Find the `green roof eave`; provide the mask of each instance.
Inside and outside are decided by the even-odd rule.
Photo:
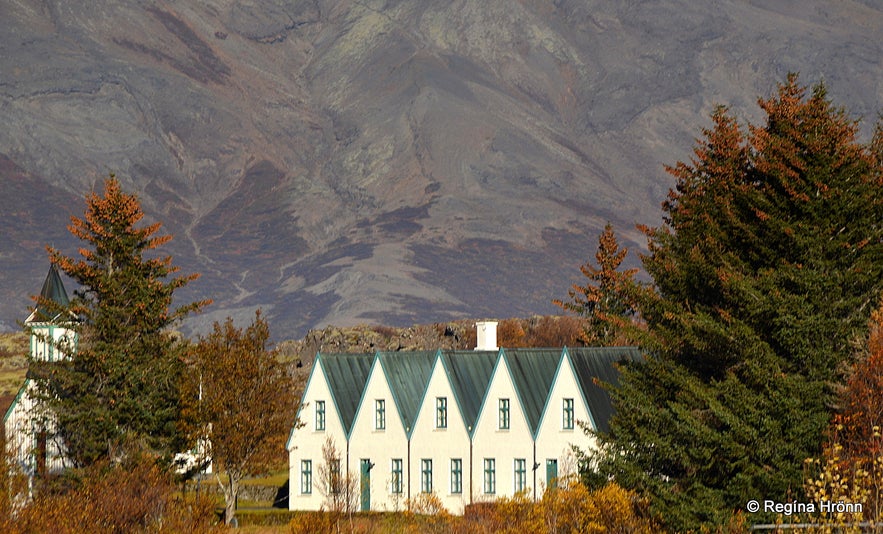
[[[391,352],[377,352],[376,357],[379,361],[397,409],[406,436],[410,439],[415,425],[415,421],[421,402],[425,394],[437,354],[437,351]]]
[[[510,375],[531,435],[535,438],[552,389],[554,385],[555,374],[560,365],[560,361],[563,353],[562,349],[540,348],[526,348],[524,349],[506,349],[505,357],[507,361]]]
[[[450,351],[440,351],[439,359],[443,367],[463,422],[470,436],[476,423],[480,408],[494,371],[499,354],[499,350],[493,351],[466,351],[452,350]],[[475,398],[475,402],[470,401]]]
[[[376,356],[370,353],[343,353],[335,354],[321,355],[323,364],[322,368],[336,412],[345,436],[349,437],[356,414],[356,410],[361,401],[374,360]]]
[[[24,383],[20,388],[17,394],[8,408],[4,416],[3,422],[5,426],[15,407],[19,402],[22,396],[25,392],[31,380],[30,378],[26,378]]]
[[[290,451],[295,432],[299,427],[298,422],[300,421],[300,417],[306,405],[304,401],[306,394],[309,390],[310,386],[319,363],[320,354],[317,353],[304,388],[297,411],[295,420],[286,443],[286,450]]]
[[[607,431],[609,427],[609,421],[613,414],[613,406],[609,395],[601,384],[618,384],[619,372],[616,366],[623,362],[641,362],[645,357],[637,347],[593,347],[591,348],[574,348],[568,350],[578,385],[581,389],[593,423],[597,431]]]
[[[498,351],[494,366],[489,380],[487,386],[484,390],[482,399],[480,403],[479,408],[476,414],[475,423],[472,429],[469,433],[470,440],[474,440],[474,434],[477,428],[477,424],[481,417],[485,408],[490,391],[490,385],[493,380],[493,378],[496,374],[499,366],[503,360],[504,353],[504,349],[500,348]],[[511,379],[511,372],[510,374],[510,381]],[[513,382],[513,389],[515,386]]]
[[[352,432],[355,426],[355,421],[361,411],[363,403],[365,399],[365,394],[367,391],[367,387],[377,367],[379,360],[375,351],[370,368],[368,372],[364,388],[355,411],[352,423],[349,429],[344,433],[348,442],[351,438]],[[384,380],[386,380],[385,375],[383,376]]]

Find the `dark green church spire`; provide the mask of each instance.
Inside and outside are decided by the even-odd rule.
[[[40,297],[36,309],[27,322],[38,322],[51,321],[58,317],[61,313],[69,304],[69,299],[56,265],[51,263],[50,268],[41,290]]]

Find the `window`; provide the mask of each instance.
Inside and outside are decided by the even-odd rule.
[[[401,494],[403,490],[403,466],[402,459],[392,459],[391,472],[391,493],[396,494]]]
[[[484,494],[495,494],[496,485],[495,468],[495,459],[491,458],[484,458]]]
[[[436,397],[436,428],[442,429],[447,427],[447,401],[446,397]]]
[[[421,491],[424,493],[432,493],[433,489],[432,459],[421,459]]]
[[[312,464],[311,460],[301,460],[301,494],[312,494]]]
[[[517,493],[526,490],[526,459],[514,459],[514,491]]]
[[[462,494],[462,459],[457,458],[455,459],[451,459],[451,485],[450,490],[451,494]]]
[[[385,430],[385,399],[376,399],[375,402],[375,430]]]
[[[339,458],[330,460],[330,480],[328,481],[330,486],[328,489],[330,494],[337,494],[341,493],[342,486],[341,473],[341,463]]]
[[[499,429],[504,430],[508,430],[510,427],[510,421],[509,398],[500,398],[499,401]]]
[[[315,431],[325,431],[325,401],[316,401],[315,414]]]
[[[574,402],[573,398],[564,398],[563,401],[563,429],[568,430],[574,430]]]

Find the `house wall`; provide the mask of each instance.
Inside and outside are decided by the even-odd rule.
[[[333,439],[335,446],[342,457],[342,465],[346,462],[347,441],[343,426],[332,397],[322,366],[321,359],[317,359],[304,392],[303,401],[298,417],[305,425],[293,431],[288,443],[290,472],[289,477],[289,508],[293,510],[319,510],[325,501],[321,480],[320,468],[323,463],[322,449],[329,437]],[[303,493],[301,486],[301,460],[312,460],[312,480],[311,493]],[[315,430],[315,410],[317,401],[325,401],[325,430]]]
[[[45,410],[41,410],[37,402],[36,384],[30,380],[26,380],[4,417],[4,430],[7,437],[7,452],[12,455],[14,461],[28,475],[36,474],[38,467],[45,467],[48,473],[57,473],[66,466],[64,448],[53,420]],[[35,360],[56,361],[70,357],[64,350],[75,348],[76,332],[64,327],[45,323],[28,323],[32,330],[29,342],[30,357]]]
[[[465,506],[469,501],[469,460],[470,442],[468,432],[441,359],[437,357],[429,382],[425,396],[417,415],[411,439],[411,463],[412,497],[416,497],[421,491],[422,475],[422,459],[431,459],[433,468],[433,491],[448,511],[455,514],[462,514]],[[451,485],[451,461],[456,458],[462,461],[462,480],[460,493],[453,493]],[[447,399],[447,428],[436,428],[436,400],[440,397]]]
[[[527,486],[532,488],[532,476],[531,469],[534,456],[534,442],[511,377],[506,359],[501,356],[491,379],[487,393],[478,417],[473,435],[473,448],[471,470],[473,501],[480,502],[514,494],[514,462],[516,458],[524,459],[527,467]],[[487,457],[495,460],[496,489],[492,495],[484,492],[484,461]],[[509,398],[510,413],[508,430],[499,430],[499,402],[501,398]]]
[[[360,496],[364,486],[361,477],[361,460],[366,459],[375,465],[371,470],[367,488],[370,493],[370,509],[375,510],[383,510],[392,511],[404,509],[409,480],[407,470],[408,443],[404,427],[385,375],[379,359],[375,358],[354,422],[350,438],[349,473],[357,480]],[[392,459],[402,459],[402,491],[399,495],[392,493]],[[379,431],[376,427],[376,400],[383,400],[385,404],[385,429]]]
[[[56,434],[56,427],[52,419],[40,407],[36,399],[37,395],[36,387],[33,381],[27,379],[4,417],[4,429],[7,440],[6,448],[14,463],[27,475],[36,475],[39,467],[45,467],[47,473],[58,473],[66,466],[63,444]],[[41,454],[45,454],[43,460],[37,459]]]
[[[587,405],[569,361],[569,356],[565,354],[561,361],[543,414],[539,423],[536,441],[537,461],[540,465],[537,471],[538,497],[549,484],[547,477],[546,464],[549,459],[557,459],[558,478],[577,473],[576,459],[570,446],[575,444],[582,450],[595,446],[595,439],[585,435],[579,422],[587,423],[591,421]],[[566,398],[573,399],[574,411],[574,420],[573,429],[564,429],[564,402]]]

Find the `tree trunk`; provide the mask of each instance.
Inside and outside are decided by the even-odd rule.
[[[227,498],[225,514],[225,523],[230,526],[234,521],[238,497],[238,478],[228,474],[229,491],[224,493]]]
[[[234,521],[237,504],[239,485],[240,478],[235,476],[228,472],[228,480],[225,485],[220,477],[220,473],[216,472],[216,478],[225,498],[225,507],[224,520],[226,525],[231,525]]]

